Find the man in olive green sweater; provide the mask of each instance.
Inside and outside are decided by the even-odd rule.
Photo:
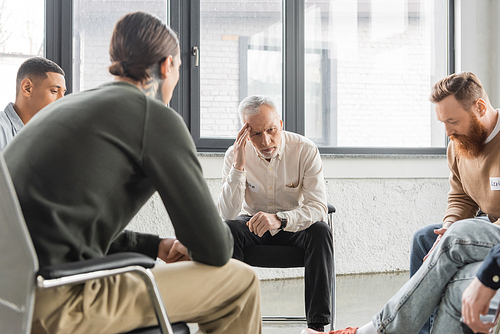
[[[161,102],[145,96],[137,86],[126,82],[115,81],[91,90],[70,95],[51,104],[38,113],[7,148],[4,154],[41,267],[49,265],[101,257],[112,252],[127,250],[175,261],[180,255],[194,260],[155,266],[153,270],[171,321],[197,322],[202,330],[208,333],[260,333],[259,281],[251,268],[240,262],[231,259],[233,241],[229,228],[220,218],[202,174],[192,139],[181,117]],[[37,292],[34,319],[34,333],[101,333],[129,331],[136,327],[153,325],[157,322],[145,288],[131,273],[61,289],[53,289]],[[155,236],[122,231],[155,190],[159,193],[171,219],[178,239],[161,240]]]

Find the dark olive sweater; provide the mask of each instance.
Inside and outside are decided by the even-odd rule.
[[[158,249],[158,237],[130,232],[122,233],[124,228],[154,192],[158,191],[168,212],[178,238],[189,250],[193,259],[203,263],[220,266],[226,263],[232,254],[233,242],[229,228],[221,220],[210,194],[197,159],[195,146],[182,119],[177,113],[160,102],[147,97],[135,86],[124,82],[112,82],[91,90],[67,96],[47,106],[34,117],[5,150],[4,154],[41,267],[48,265],[99,257],[111,251],[131,250],[155,256]]]

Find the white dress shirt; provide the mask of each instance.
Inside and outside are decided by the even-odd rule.
[[[233,167],[234,149],[232,145],[226,152],[223,170],[223,183],[218,202],[218,210],[224,220],[233,220],[239,215],[245,214],[252,216],[259,212],[271,213],[284,212],[287,217],[287,225],[285,231],[294,232],[305,229],[317,221],[326,221],[327,211],[327,205],[322,163],[318,149],[312,141],[300,135],[283,130],[281,145],[277,155],[269,162],[261,156],[251,143],[247,142],[245,149],[246,157],[244,171],[239,171]],[[275,234],[280,230],[271,230],[271,235]]]

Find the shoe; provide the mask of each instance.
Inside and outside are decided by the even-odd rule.
[[[353,327],[355,328],[349,327],[344,329],[332,331],[328,332],[330,333],[319,332],[309,328],[302,330],[301,334],[356,334],[356,332],[359,327]]]
[[[312,329],[316,331],[322,333],[320,332],[324,332],[324,325],[320,324],[310,323],[312,324],[308,324],[308,328],[311,329]]]
[[[310,328],[306,328],[301,331],[301,334],[321,334],[321,333],[325,334],[324,332],[320,332]]]
[[[356,334],[356,332],[359,327],[347,327],[347,328],[339,330],[331,331],[330,330],[329,334]]]

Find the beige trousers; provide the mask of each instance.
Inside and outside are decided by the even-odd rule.
[[[171,264],[159,264],[152,270],[164,301],[167,313],[171,322],[181,321],[198,323],[201,332],[206,333],[248,334],[261,333],[259,280],[254,271],[248,266],[232,258],[224,267],[214,267],[190,261]],[[58,333],[89,334],[122,333],[136,328],[154,325],[157,321],[143,281],[135,274],[125,274],[112,277],[90,281],[82,285],[68,286],[36,291],[36,295],[32,334],[54,334]]]

